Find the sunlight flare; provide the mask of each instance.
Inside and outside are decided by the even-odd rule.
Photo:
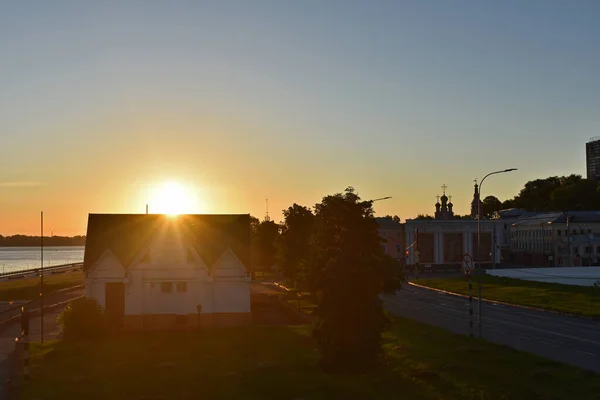
[[[195,191],[188,187],[177,182],[170,181],[162,184],[155,188],[150,197],[149,208],[152,213],[158,213],[173,216],[184,214],[198,213],[200,206],[198,197]]]

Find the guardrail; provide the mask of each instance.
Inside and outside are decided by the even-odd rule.
[[[10,271],[5,273],[0,273],[0,280],[22,279],[23,278],[39,276],[42,268],[35,268],[33,269],[26,269],[14,271]],[[84,263],[80,262],[76,263],[57,265],[53,266],[45,267],[43,269],[44,276],[65,272],[70,269],[75,270],[81,270]]]

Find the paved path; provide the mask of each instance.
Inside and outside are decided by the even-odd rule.
[[[20,336],[20,332],[21,328],[20,323],[15,323],[0,332],[0,399],[4,399],[4,385],[8,376],[9,370],[9,356],[15,348],[15,338]],[[60,328],[56,321],[59,314],[63,311],[64,307],[60,307],[44,313],[44,340],[54,340],[58,338],[60,334]],[[39,342],[41,338],[41,317],[33,317],[30,322],[30,340],[33,342]]]
[[[600,321],[557,314],[550,312],[533,310],[487,302],[482,302],[483,313],[482,328],[484,339],[538,355],[600,373]],[[445,294],[422,288],[406,285],[396,295],[383,295],[384,307],[392,313],[432,325],[438,326],[459,334],[469,334],[468,298]],[[477,336],[477,312],[478,304],[475,297],[473,301],[474,315],[474,335]]]

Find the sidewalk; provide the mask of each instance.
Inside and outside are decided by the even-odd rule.
[[[5,383],[9,374],[9,358],[15,347],[15,338],[19,337],[21,333],[21,327],[20,323],[14,323],[4,329],[0,334],[0,399],[4,399]],[[60,328],[56,321],[59,314],[64,310],[64,306],[46,312],[44,316],[44,341],[55,340],[59,338],[60,332]],[[40,342],[41,336],[41,317],[33,317],[30,322],[30,342]]]

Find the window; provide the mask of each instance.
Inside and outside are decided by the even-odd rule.
[[[561,236],[561,230],[557,230],[557,236]]]
[[[187,282],[177,282],[176,285],[176,290],[178,293],[182,293],[187,292]]]
[[[573,229],[572,232],[575,236],[577,234],[577,230],[575,229]]]
[[[590,246],[586,246],[585,249],[585,253],[587,254],[591,254],[592,252],[592,247]]]
[[[402,237],[402,232],[398,231],[400,232],[397,232],[397,236],[400,237]]]
[[[584,234],[585,233],[583,228],[582,230],[581,228],[580,233],[580,234]]]
[[[573,252],[574,254],[578,254],[579,252],[578,246],[574,246],[573,248]]]
[[[162,282],[161,285],[161,292],[164,293],[170,293],[173,291],[172,284],[171,282]]]
[[[396,249],[398,253],[402,253],[403,251],[402,245],[396,245]]]
[[[592,230],[590,229],[588,229],[588,234],[592,234]]]
[[[596,250],[597,253],[600,254],[600,246],[598,246]]]

